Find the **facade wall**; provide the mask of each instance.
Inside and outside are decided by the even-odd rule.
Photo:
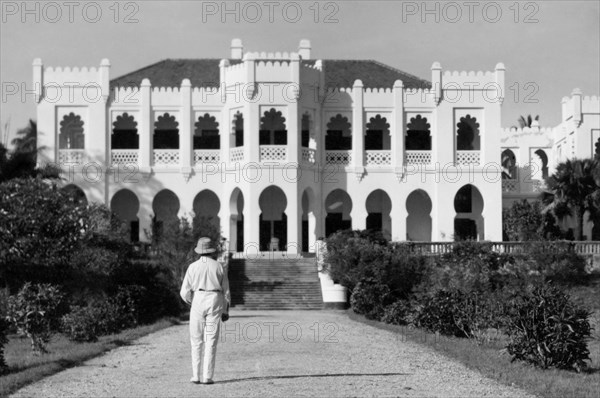
[[[220,88],[191,87],[190,80],[184,79],[179,87],[154,87],[147,78],[136,88],[116,88],[109,94],[108,83],[110,65],[105,59],[99,68],[80,71],[46,68],[36,59],[33,78],[42,85],[51,82],[65,91],[67,82],[78,81],[72,97],[50,102],[48,89],[40,93],[38,107],[39,145],[44,148],[43,162],[58,162],[68,175],[68,182],[81,187],[88,200],[110,205],[115,194],[127,188],[138,198],[139,238],[145,241],[151,218],[156,212],[155,197],[165,189],[173,192],[178,200],[177,214],[184,217],[193,214],[195,197],[204,190],[212,191],[219,199],[218,214],[223,235],[233,243],[237,237],[237,222],[243,217],[244,244],[252,250],[261,250],[256,241],[264,232],[258,220],[269,209],[261,209],[259,198],[268,187],[277,186],[285,196],[286,232],[287,252],[301,252],[306,234],[311,252],[317,237],[325,235],[328,221],[337,216],[338,205],[327,208],[328,195],[337,189],[346,193],[353,203],[349,214],[352,229],[362,229],[374,222],[395,241],[427,237],[429,230],[429,240],[455,240],[455,219],[472,219],[476,226],[475,239],[501,240],[502,181],[499,154],[501,145],[499,136],[502,98],[497,94],[504,92],[504,68],[501,63],[491,72],[443,72],[438,63],[432,66],[432,89],[405,89],[400,79],[391,87],[365,88],[359,79],[350,88],[324,88],[324,74],[319,60],[312,66],[303,66],[299,54],[245,53],[241,63],[220,62]],[[220,150],[193,150],[195,123],[206,113],[218,122]],[[286,145],[260,145],[261,118],[273,110],[285,118]],[[138,148],[112,150],[113,125],[126,113],[137,121]],[[167,113],[178,122],[179,149],[154,149],[154,128]],[[340,114],[351,126],[351,150],[330,150],[326,148],[329,123]],[[61,122],[72,113],[83,121],[84,148],[61,148]],[[432,148],[418,151],[406,149],[409,123],[418,118],[427,118]],[[467,119],[478,122],[478,146],[460,151],[458,125]],[[470,185],[479,202],[473,204],[473,212],[456,212],[455,197],[464,185]],[[369,150],[370,124],[382,118],[388,125],[381,139],[384,149]],[[238,112],[243,115],[243,146],[236,147],[235,116]],[[417,191],[431,209],[407,206],[409,196]],[[90,84],[100,88],[99,100],[91,103],[85,91]],[[308,118],[309,134],[307,146],[302,138],[303,118]],[[244,198],[241,214],[237,199],[240,195]],[[407,225],[418,225],[414,231],[407,230]]]

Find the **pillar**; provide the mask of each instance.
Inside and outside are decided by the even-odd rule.
[[[147,79],[143,79],[140,86],[140,102],[139,141],[139,159],[140,171],[142,174],[146,174],[150,173],[153,160],[153,133],[154,129],[153,117],[151,107],[151,82]],[[142,223],[141,218],[140,219],[140,231]]]
[[[361,80],[355,80],[353,87],[353,106],[352,129],[353,160],[354,170],[358,178],[362,178],[364,171],[364,126],[363,95],[364,97],[363,88],[363,84]]]
[[[181,117],[180,130],[180,162],[181,172],[185,177],[186,179],[190,177],[192,171],[193,161],[192,151],[193,147],[193,137],[192,128],[193,122],[192,115],[191,92],[191,83],[189,79],[184,79],[181,84],[180,93],[180,113]]]

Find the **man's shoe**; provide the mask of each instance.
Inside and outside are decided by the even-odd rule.
[[[192,377],[190,380],[191,383],[195,384],[199,384],[201,383],[200,380],[199,380],[196,378]]]
[[[207,379],[206,381],[202,382],[199,383],[201,384],[205,384],[207,385],[214,384],[214,381],[211,379]]]

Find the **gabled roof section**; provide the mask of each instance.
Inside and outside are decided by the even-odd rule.
[[[114,79],[110,83],[111,89],[115,87],[139,87],[143,78],[148,78],[154,87],[179,87],[183,79],[188,78],[191,82],[192,87],[218,87],[220,79],[219,72],[220,59],[166,59]],[[355,80],[360,79],[365,88],[391,88],[396,80],[402,80],[405,88],[431,88],[431,82],[373,60],[322,60],[325,73],[325,87],[330,88],[351,88]],[[302,63],[309,65],[313,65],[315,61],[309,60]],[[241,60],[230,60],[231,64],[241,63]]]
[[[365,88],[391,88],[396,80],[402,80],[403,84],[405,88],[431,88],[430,82],[374,60],[323,60],[323,64],[325,71],[325,86],[328,88],[348,88],[353,86],[355,80],[360,79]]]

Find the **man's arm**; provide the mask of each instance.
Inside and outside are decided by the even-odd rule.
[[[180,295],[181,297],[186,303],[191,305],[192,299],[192,289],[189,271],[189,266],[186,272],[182,286],[180,291]]]
[[[228,312],[231,301],[230,287],[229,282],[228,274],[229,266],[225,266],[224,268],[222,286],[223,291],[226,302],[226,305],[225,312]]]

